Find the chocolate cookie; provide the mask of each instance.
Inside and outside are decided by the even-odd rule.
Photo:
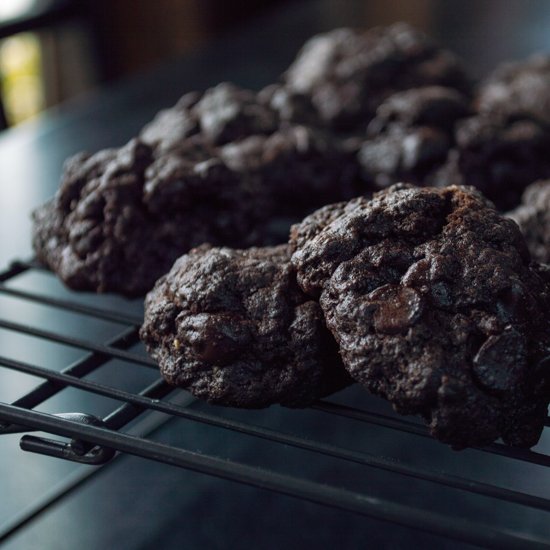
[[[101,152],[93,156],[79,155],[68,161],[61,187],[55,198],[34,213],[34,246],[38,259],[57,273],[66,284],[74,289],[119,292],[128,295],[141,295],[151,288],[158,277],[167,271],[181,253],[206,241],[236,245],[261,239],[256,231],[261,211],[255,212],[255,191],[237,178],[220,160],[204,154],[202,159],[171,156],[153,160],[151,148],[138,140],[134,140],[118,151]]]
[[[539,54],[520,62],[513,62],[505,63],[500,66],[481,83],[477,95],[477,105],[481,112],[505,114],[509,116],[528,116],[538,119],[546,124],[550,124],[550,56]]]
[[[351,155],[343,152],[326,133],[285,119],[273,105],[275,96],[264,93],[261,99],[252,92],[223,84],[202,94],[186,94],[174,108],[162,113],[123,149],[102,151],[94,155],[81,154],[67,161],[60,189],[53,200],[35,212],[34,245],[38,258],[58,274],[72,288],[99,291],[112,291],[130,295],[143,295],[180,255],[203,243],[241,247],[285,241],[290,223],[325,203],[352,197],[355,192],[356,165]],[[278,106],[288,117],[289,109]]]
[[[517,205],[526,186],[539,179],[550,177],[550,129],[536,119],[525,117],[512,117],[482,114],[458,121],[456,128],[456,149],[451,150],[445,164],[432,178],[434,184],[441,187],[457,184],[465,184],[475,186],[501,210],[506,211]]]
[[[274,216],[291,216],[296,221],[322,205],[355,196],[365,186],[359,184],[357,164],[352,154],[339,148],[328,135],[309,127],[293,125],[269,136],[254,136],[225,145],[219,149],[220,156],[228,167],[238,175],[259,181],[259,186],[265,191]]]
[[[550,363],[547,359],[550,343],[550,297],[537,265],[533,266],[517,224],[501,216],[473,188],[455,187],[440,189],[398,185],[376,194],[372,200],[360,198],[334,208],[333,214],[314,215],[293,229],[291,241],[294,251],[292,262],[298,270],[298,281],[306,293],[319,297],[328,325],[339,345],[344,364],[353,378],[374,393],[388,399],[399,413],[424,415],[435,437],[458,448],[489,443],[500,437],[509,445],[529,447],[537,443],[544,424],[550,393]]]
[[[435,85],[447,86],[469,93],[470,83],[461,64],[454,55],[438,47],[422,33],[403,23],[398,23],[387,27],[379,27],[363,32],[343,28],[313,37],[304,46],[284,76],[285,84],[292,90],[310,96],[325,123],[341,130],[362,128],[374,114],[377,108],[384,99],[396,91],[417,87]]]
[[[318,115],[308,97],[290,91],[276,85],[268,87],[258,93],[224,82],[202,93],[192,92],[186,94],[171,108],[160,111],[154,119],[144,127],[139,136],[142,141],[163,152],[178,150],[187,143],[184,139],[198,134],[206,142],[212,145],[222,145],[255,135],[271,135],[286,124],[296,123],[311,126],[318,120]]]
[[[145,125],[139,134],[139,139],[156,151],[157,157],[166,152],[178,151],[186,142],[186,138],[198,134],[200,130],[198,119],[193,110],[193,108],[201,98],[201,93],[194,91],[183,95],[177,103],[173,107],[162,110],[156,115],[152,121]]]
[[[432,174],[445,160],[450,149],[454,143],[454,126],[457,120],[470,114],[467,98],[455,90],[436,86],[416,88],[394,94],[384,101],[377,110],[376,116],[368,126],[367,135],[358,152],[358,160],[362,170],[363,179],[379,189],[401,181],[405,181],[419,185],[428,185]]]
[[[187,148],[190,136],[210,145],[217,156],[240,178],[256,179],[272,206],[274,216],[292,216],[300,218],[321,205],[355,196],[357,168],[352,155],[342,151],[334,137],[314,125],[318,118],[309,99],[278,86],[271,86],[256,94],[227,83],[223,83],[199,96],[188,93],[173,109],[176,120],[181,120],[181,131],[175,131],[174,126],[164,122],[170,117],[165,111],[141,132],[141,138],[154,147],[175,152]],[[173,141],[173,136],[184,136],[188,139]]]
[[[325,326],[320,306],[301,292],[289,261],[291,252],[286,244],[278,247],[252,248],[247,250],[201,247],[180,258],[169,273],[160,280],[146,298],[144,323],[140,335],[152,357],[159,362],[162,374],[169,383],[187,389],[196,396],[216,404],[247,408],[261,408],[277,403],[293,407],[302,407],[349,384],[350,380],[341,364],[335,343]]]
[[[544,181],[539,181],[527,187],[523,195],[521,204],[514,210],[508,214],[519,226],[525,238],[527,245],[532,256],[536,261],[546,264],[550,263],[550,181],[546,180]]]

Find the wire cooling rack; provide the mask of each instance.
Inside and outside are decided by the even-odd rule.
[[[112,460],[117,452],[126,453],[347,511],[421,530],[459,541],[495,548],[549,548],[550,540],[534,533],[493,526],[444,512],[419,508],[396,499],[388,500],[363,492],[240,462],[154,441],[148,436],[160,422],[138,432],[126,429],[133,422],[147,417],[151,412],[162,413],[163,421],[178,418],[259,439],[274,445],[291,447],[340,461],[343,467],[353,464],[407,478],[435,484],[452,490],[494,499],[497,504],[511,504],[532,509],[538,513],[550,513],[550,499],[498,485],[400,461],[380,454],[363,452],[273,428],[251,424],[221,416],[215,407],[200,410],[189,406],[195,401],[188,393],[169,387],[160,377],[137,392],[127,391],[89,379],[89,375],[113,359],[156,372],[157,365],[146,356],[133,351],[138,339],[141,316],[80,303],[77,299],[55,297],[45,292],[25,290],[9,284],[20,276],[43,270],[34,262],[17,261],[0,274],[0,296],[80,315],[91,321],[106,321],[120,325],[119,334],[102,342],[82,337],[74,337],[0,316],[0,329],[10,332],[84,351],[83,357],[58,371],[8,357],[0,349],[0,377],[5,369],[39,378],[41,382],[12,403],[0,402],[0,434],[24,433],[20,440],[20,449],[85,464],[99,466]],[[424,425],[397,416],[366,410],[323,399],[312,407],[316,414],[334,416],[391,430],[399,438],[404,433],[420,438],[431,438]],[[76,412],[61,411],[56,415],[37,410],[38,406],[67,388],[72,388],[112,399],[120,403],[116,409],[102,417]],[[512,448],[496,443],[474,451],[544,468],[550,466],[550,454]],[[38,504],[21,518],[17,518],[0,533],[1,540],[38,513],[43,505]],[[94,468],[90,468],[70,483],[78,483],[93,474]],[[51,495],[50,501],[60,497],[68,489],[65,485]],[[28,434],[36,431],[45,432],[49,437]]]

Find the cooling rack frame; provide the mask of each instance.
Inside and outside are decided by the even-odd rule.
[[[373,454],[355,451],[273,429],[224,418],[214,413],[191,409],[194,398],[185,392],[170,387],[160,378],[135,394],[86,379],[87,375],[115,358],[143,368],[158,369],[151,359],[128,350],[139,341],[138,333],[142,318],[11,287],[5,283],[23,273],[43,269],[36,261],[14,261],[0,275],[0,294],[101,320],[119,323],[125,328],[113,338],[103,343],[68,336],[0,318],[0,328],[86,351],[86,355],[59,372],[0,355],[0,369],[8,369],[39,377],[44,381],[12,403],[0,403],[0,434],[21,433],[20,445],[23,450],[99,467],[115,459],[118,453],[125,453],[324,505],[421,530],[459,541],[495,548],[549,548],[550,541],[510,530],[492,527],[470,520],[422,509],[334,486],[153,441],[148,436],[169,419],[177,417],[331,457],[336,459],[417,479],[550,513],[550,499],[438,471],[418,467]],[[103,418],[76,412],[63,412],[53,415],[35,410],[36,406],[68,387],[115,399],[122,404]],[[321,400],[311,407],[317,411],[408,433],[420,437],[431,437],[425,427],[413,421]],[[53,490],[44,501],[33,506],[0,530],[0,542],[65,494],[70,488],[91,478],[98,469],[88,468]],[[478,450],[545,467],[550,467],[550,455],[495,443]],[[145,430],[121,431],[129,424],[138,421],[146,423],[149,413],[161,413]],[[45,432],[64,440],[28,434],[35,431]]]

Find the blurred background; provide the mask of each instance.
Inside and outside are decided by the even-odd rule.
[[[234,2],[222,0],[65,0],[0,0],[0,128],[16,125],[42,111],[88,91],[103,83],[118,79],[202,46],[234,27],[243,26],[252,18],[278,11],[285,4],[301,4],[300,0],[241,0]],[[357,2],[331,2],[332,8],[321,11],[325,20],[318,26],[330,28],[332,21],[355,21],[358,28],[406,20],[427,31],[470,61],[474,71],[480,74],[503,59],[525,55],[535,50],[549,50],[550,38],[547,31],[550,20],[550,2],[543,0],[409,0],[405,2],[398,0],[365,0]],[[289,29],[289,34],[300,35],[300,29]]]
[[[242,0],[237,3],[231,3],[220,0],[107,0],[0,0],[0,66],[2,105],[2,126],[15,125],[46,109],[82,93],[102,83],[116,79],[197,47],[236,23],[241,22],[270,6],[282,2],[275,0]]]

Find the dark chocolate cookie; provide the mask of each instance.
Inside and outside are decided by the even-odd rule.
[[[275,216],[292,216],[295,222],[322,205],[355,196],[364,185],[358,184],[358,169],[353,154],[340,148],[329,135],[313,128],[299,125],[292,125],[268,136],[255,135],[220,147],[219,153],[226,165],[238,175],[259,181],[258,185],[264,190]]]
[[[170,110],[160,114],[141,134],[141,138],[154,147],[178,153],[188,148],[188,143],[199,142],[209,144],[213,154],[217,155],[241,178],[256,179],[273,207],[274,215],[302,217],[319,206],[356,195],[357,168],[353,155],[343,151],[333,136],[317,127],[318,117],[309,99],[277,85],[269,86],[257,94],[223,82],[200,96],[188,94],[173,108],[175,120],[181,120],[181,128],[177,132],[168,114]],[[172,139],[183,135],[186,139]]]
[[[221,145],[237,141],[252,135],[271,135],[287,124],[297,123],[312,126],[319,118],[309,98],[276,85],[268,87],[258,93],[224,82],[202,93],[192,92],[186,94],[171,108],[163,110],[148,124],[144,127],[139,136],[142,141],[163,152],[178,150],[186,144],[186,138],[195,135],[200,135],[202,140],[211,145]]]
[[[513,62],[505,63],[500,66],[481,83],[477,95],[477,105],[481,112],[504,114],[514,116],[518,115],[534,117],[550,125],[550,56],[539,54],[520,62]]]
[[[74,289],[119,292],[129,295],[143,295],[183,252],[204,242],[223,242],[234,246],[259,239],[256,230],[261,211],[256,211],[255,194],[218,159],[204,155],[204,159],[169,156],[153,160],[150,147],[134,140],[118,151],[101,152],[90,157],[80,155],[68,161],[61,187],[55,198],[34,213],[34,246],[38,259],[55,271],[66,284]]]
[[[458,59],[452,54],[438,47],[422,33],[403,23],[398,23],[387,27],[379,27],[363,32],[343,28],[313,37],[304,46],[284,76],[285,84],[292,90],[310,96],[325,123],[339,129],[355,129],[363,127],[374,114],[380,103],[394,92],[415,87],[435,85],[447,86],[469,93],[470,83]]]
[[[94,155],[81,154],[67,161],[60,189],[55,199],[35,212],[34,245],[38,258],[58,274],[72,288],[99,291],[112,291],[130,295],[143,295],[180,255],[203,243],[241,247],[286,241],[290,223],[328,202],[349,198],[355,194],[356,165],[351,155],[342,151],[329,135],[312,127],[291,123],[289,109],[279,106],[284,116],[273,106],[275,94],[264,93],[261,99],[251,92],[226,83],[200,94],[186,94],[174,108],[162,113],[123,149],[102,151]]]
[[[196,396],[216,404],[247,408],[258,408],[277,403],[293,407],[302,407],[349,384],[350,380],[339,359],[336,344],[326,328],[320,306],[300,290],[290,263],[289,246],[283,245],[278,247],[252,248],[247,250],[201,247],[180,258],[169,273],[160,280],[146,298],[145,321],[140,334],[151,356],[159,362],[162,374],[169,383],[187,389]]]
[[[508,213],[508,214],[519,226],[525,238],[527,245],[532,256],[536,261],[546,264],[550,263],[550,181],[549,180],[539,181],[527,187],[523,195],[521,204],[514,210]]]
[[[401,181],[405,181],[419,185],[429,185],[432,173],[443,164],[451,147],[454,143],[454,126],[457,120],[467,116],[470,112],[467,98],[455,90],[436,86],[416,88],[394,94],[382,103],[378,109],[375,117],[368,126],[367,135],[358,152],[358,160],[361,167],[363,179],[380,189]]]
[[[162,113],[142,132],[141,137],[154,148],[188,156],[189,144],[209,147],[211,154],[217,156],[241,179],[255,180],[272,207],[274,216],[292,216],[300,218],[323,204],[351,197],[357,193],[356,183],[358,170],[352,153],[344,152],[334,137],[316,126],[317,117],[309,99],[275,85],[266,88],[257,94],[228,83],[223,83],[199,96],[188,93],[172,110],[176,120],[181,119],[181,129],[175,132],[173,121],[167,123],[169,110]],[[173,140],[173,136],[185,136],[186,139]],[[181,117],[182,110],[187,110],[187,116]]]
[[[473,188],[455,187],[440,189],[398,185],[376,194],[371,201],[362,198],[335,207],[333,214],[313,215],[293,230],[291,243],[295,251],[292,257],[301,287],[312,296],[319,296],[328,326],[338,342],[344,363],[352,377],[374,393],[388,399],[399,413],[424,415],[435,437],[458,448],[489,443],[500,437],[509,445],[528,447],[536,444],[543,428],[550,394],[550,363],[547,359],[550,343],[550,299],[547,285],[531,259],[517,225],[497,213]]]
[[[195,135],[199,133],[199,123],[195,114],[193,108],[201,98],[201,93],[193,91],[183,95],[177,103],[173,107],[162,110],[142,129],[139,135],[139,139],[156,151],[157,156],[163,153],[174,151],[178,151],[182,145],[186,143],[186,138]]]
[[[550,129],[536,119],[525,117],[512,117],[482,114],[458,121],[456,129],[456,148],[450,151],[448,158],[443,166],[432,178],[433,184],[442,187],[455,184],[475,186],[501,210],[506,211],[517,205],[526,186],[539,179],[550,177]]]

